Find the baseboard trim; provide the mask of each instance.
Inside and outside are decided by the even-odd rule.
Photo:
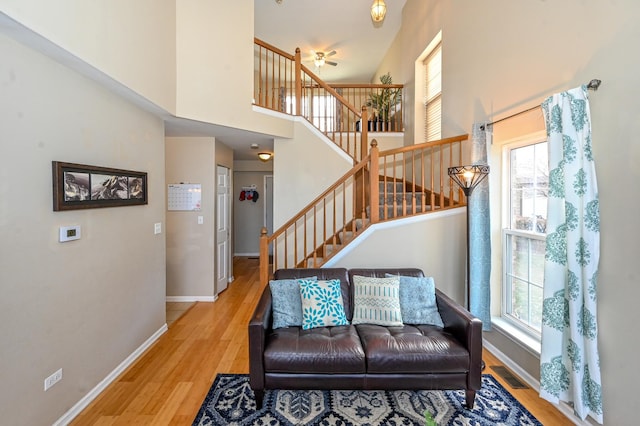
[[[483,347],[490,352],[508,368],[512,371],[538,393],[540,392],[540,382],[523,369],[506,355],[485,339],[483,339]],[[563,402],[559,404],[552,404],[556,409],[576,425],[581,426],[592,426],[592,424],[584,419],[584,421],[576,417],[572,408],[567,404]]]
[[[122,373],[131,365],[169,329],[165,324],[158,330],[131,354],[86,395],[81,399],[53,424],[53,426],[66,426],[72,421],[103,391]]]
[[[213,302],[217,300],[217,295],[215,296],[166,296],[166,302]]]

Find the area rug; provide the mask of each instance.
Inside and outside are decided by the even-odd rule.
[[[328,426],[425,425],[424,411],[429,410],[438,425],[492,425],[542,425],[512,395],[489,374],[482,375],[482,388],[477,392],[474,409],[469,411],[464,407],[465,391],[294,391],[288,390],[266,391],[263,408],[257,411],[253,393],[249,386],[248,375],[228,374],[218,374],[193,423],[198,426],[247,425],[265,426],[308,425]]]

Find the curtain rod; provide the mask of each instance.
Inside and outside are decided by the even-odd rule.
[[[493,125],[506,120],[526,113],[534,110],[541,107],[541,105],[537,105],[527,109],[513,114],[503,118],[494,121],[481,126],[481,130],[485,130],[486,125],[487,126]],[[597,91],[602,81],[598,79],[593,79],[586,85],[588,90],[592,90]]]

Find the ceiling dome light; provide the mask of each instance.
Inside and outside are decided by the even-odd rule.
[[[371,9],[371,17],[374,22],[380,22],[384,20],[386,14],[387,8],[384,0],[374,0]]]
[[[273,154],[268,152],[262,152],[258,154],[259,159],[264,162],[269,161],[272,157]]]

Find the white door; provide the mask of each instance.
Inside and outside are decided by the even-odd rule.
[[[231,260],[230,247],[230,174],[228,168],[221,166],[217,166],[217,170],[216,211],[216,240],[217,244],[216,257],[216,288],[218,294],[227,288],[227,284],[229,280]]]
[[[267,230],[267,235],[271,235],[273,232],[273,175],[264,175],[264,218],[263,225]],[[272,255],[273,248],[272,245],[269,245],[269,254]]]

